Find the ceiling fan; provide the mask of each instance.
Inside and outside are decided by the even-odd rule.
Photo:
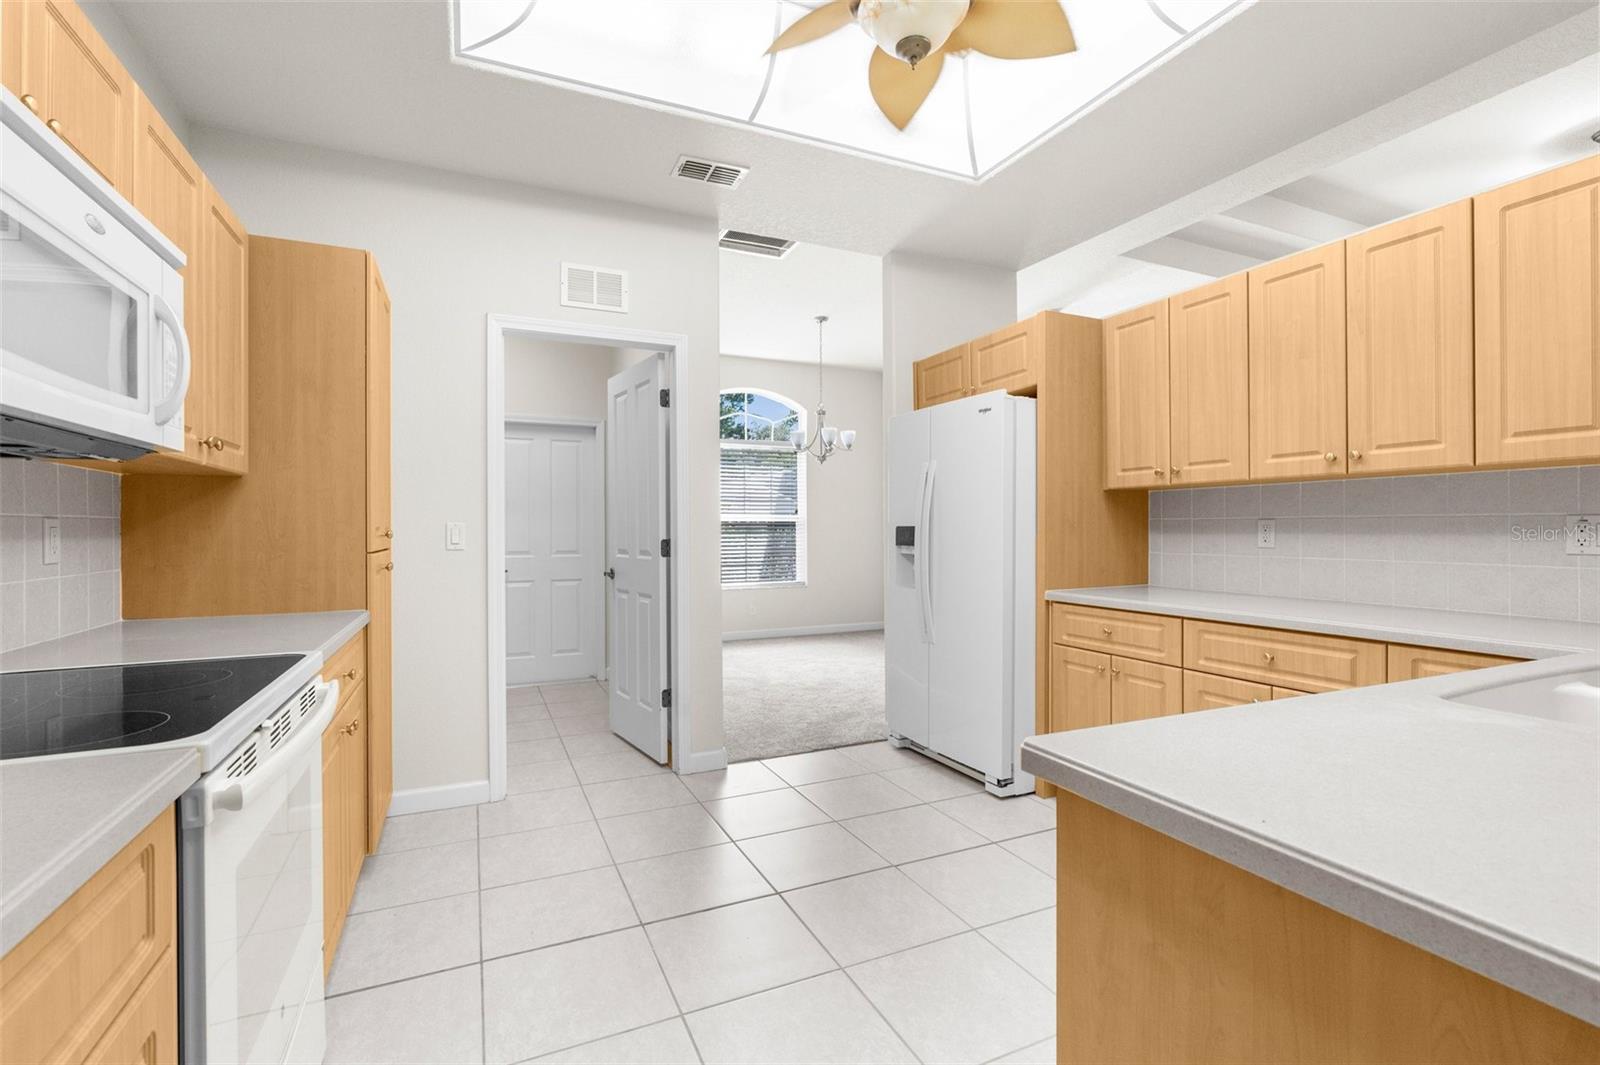
[[[769,47],[768,54],[814,41],[854,21],[877,43],[868,66],[870,92],[882,112],[898,128],[904,130],[937,82],[946,54],[974,51],[1000,59],[1025,59],[1059,55],[1075,50],[1074,36],[1058,0],[829,0],[790,25]]]

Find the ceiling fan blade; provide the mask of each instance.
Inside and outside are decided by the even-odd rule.
[[[767,50],[768,54],[814,41],[854,21],[851,0],[830,0],[830,2],[811,11],[792,24],[777,37]]]
[[[972,0],[968,13],[949,38],[943,50],[950,52],[968,49],[1001,59],[1029,59],[1063,54],[1076,50],[1075,40],[1061,3],[1051,0]]]
[[[931,54],[914,69],[904,62],[887,54],[880,48],[873,48],[868,72],[869,85],[873,96],[883,114],[899,129],[904,130],[934,87],[941,73],[944,57],[943,50]]]

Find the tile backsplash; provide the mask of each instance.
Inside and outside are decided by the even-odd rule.
[[[1169,587],[1336,600],[1569,620],[1600,621],[1600,557],[1565,554],[1566,515],[1600,513],[1600,465],[1171,490],[1150,493],[1149,584]],[[1258,520],[1274,519],[1275,547],[1257,547]]]
[[[0,458],[0,650],[10,650],[120,620],[120,479],[116,476],[48,462]],[[43,530],[46,517],[60,519],[60,562],[44,564]]]

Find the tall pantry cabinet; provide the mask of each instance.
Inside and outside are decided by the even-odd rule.
[[[365,706],[361,726],[339,737],[360,749],[338,752],[345,764],[357,756],[366,764],[342,778],[360,782],[364,795],[344,804],[360,815],[346,834],[364,854],[375,851],[392,794],[391,600],[393,575],[390,450],[390,304],[376,261],[365,251],[253,236],[248,239],[248,415],[251,457],[248,473],[237,478],[128,474],[122,487],[123,613],[129,619],[365,609],[371,614],[363,645],[349,645],[328,661],[338,663],[346,695],[360,687]]]

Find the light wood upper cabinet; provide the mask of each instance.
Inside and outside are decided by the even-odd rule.
[[[1600,460],[1600,154],[1478,196],[1474,201],[1477,462],[1485,466]]]
[[[1169,461],[1169,389],[1168,301],[1164,300],[1105,319],[1104,353],[1106,488],[1166,486]]]
[[[1074,647],[1052,646],[1050,650],[1050,684],[1051,732],[1111,724],[1111,656]]]
[[[2,28],[9,41],[4,47],[5,84],[114,188],[128,197],[133,185],[136,87],[118,59],[94,29],[84,12],[70,0],[6,0],[7,17]]]
[[[391,551],[368,554],[368,655],[370,671],[367,687],[367,749],[368,775],[365,805],[367,851],[371,853],[377,850],[393,794],[392,655],[392,594],[394,565]]]
[[[205,183],[200,238],[200,278],[195,292],[204,305],[205,324],[199,343],[205,349],[204,374],[195,375],[204,394],[204,421],[198,428],[210,441],[207,451],[207,465],[234,473],[244,473],[248,465],[249,404],[248,237],[244,228],[209,180]]]
[[[380,551],[390,547],[393,539],[391,505],[391,304],[375,260],[369,253],[367,257],[367,346],[366,350],[367,490],[367,551]]]
[[[1118,723],[1181,713],[1183,709],[1183,670],[1177,667],[1160,665],[1135,659],[1113,657],[1111,664],[1111,722]]]
[[[1043,337],[1036,339],[1034,321],[1029,319],[970,342],[970,365],[969,378],[973,394],[1000,389],[1015,393],[1036,388],[1038,377],[1038,362]]]
[[[1171,483],[1176,486],[1246,480],[1249,475],[1249,403],[1248,286],[1246,274],[1238,274],[1169,299],[1170,431]]]
[[[1346,242],[1348,417],[1348,470],[1352,473],[1393,473],[1468,467],[1473,463],[1472,214],[1470,201],[1463,201],[1352,236]]]
[[[920,409],[971,394],[970,361],[970,344],[965,343],[921,360],[913,364],[914,408]]]
[[[1346,472],[1346,368],[1345,255],[1342,241],[1279,260],[1249,272],[1250,477],[1255,480],[1304,479]]]

